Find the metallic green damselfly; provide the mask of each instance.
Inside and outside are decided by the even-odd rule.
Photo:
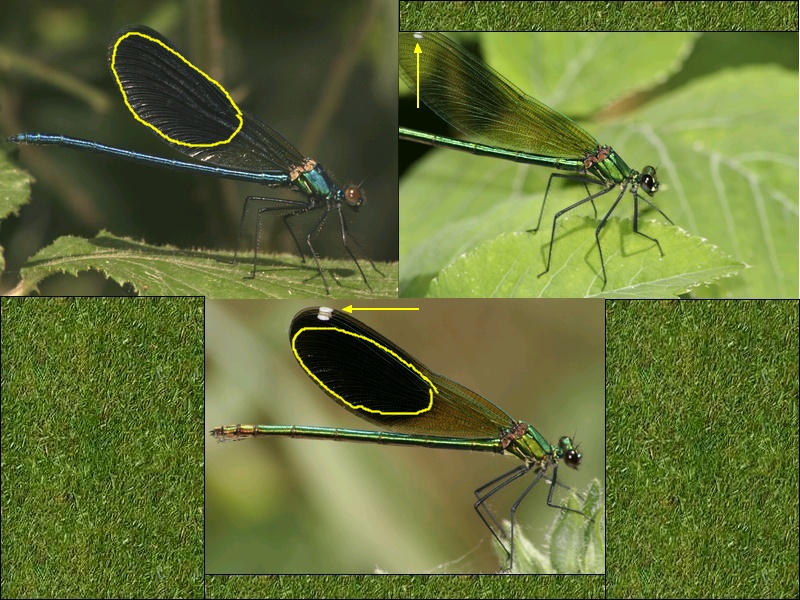
[[[611,206],[601,219],[595,231],[596,244],[600,258],[603,289],[607,282],[604,256],[600,240],[601,232],[627,192],[633,194],[634,204],[633,231],[655,243],[663,257],[660,241],[639,230],[639,200],[644,201],[672,223],[671,219],[648,200],[660,189],[655,167],[645,166],[640,172],[630,168],[610,146],[602,144],[569,118],[527,94],[496,71],[441,33],[400,33],[399,53],[401,78],[414,90],[419,86],[419,96],[423,102],[448,123],[469,137],[462,140],[426,133],[405,127],[399,129],[400,139],[569,172],[550,174],[536,226],[530,231],[538,232],[552,181],[556,178],[580,182],[586,187],[587,196],[558,211],[553,218],[545,269],[538,276],[545,275],[550,269],[557,222],[562,215],[590,202],[598,215],[593,201],[617,189],[618,193]],[[588,184],[601,186],[600,192],[590,193]],[[422,53],[415,53],[418,44]]]
[[[554,501],[553,497],[560,463],[577,468],[582,458],[571,438],[564,436],[553,446],[531,425],[514,419],[484,397],[432,371],[398,346],[362,322],[343,312],[325,307],[304,309],[294,317],[289,328],[289,340],[292,353],[305,374],[342,408],[379,427],[383,431],[373,431],[285,425],[231,425],[214,427],[210,433],[219,440],[237,440],[250,437],[290,437],[476,451],[516,456],[522,462],[513,469],[476,490],[475,507],[484,522],[508,554],[511,567],[514,563],[515,510],[526,496],[542,478],[549,484],[547,502],[551,506],[578,513]],[[499,492],[517,481],[522,487],[514,492],[515,501],[508,515],[509,525],[497,518],[490,503]]]

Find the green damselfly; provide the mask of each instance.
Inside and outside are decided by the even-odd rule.
[[[600,143],[572,120],[527,94],[496,71],[441,33],[400,33],[399,53],[401,78],[415,91],[419,71],[419,98],[443,119],[469,138],[462,140],[431,134],[404,127],[399,128],[400,139],[569,172],[550,174],[536,226],[530,231],[538,232],[552,181],[556,178],[580,182],[586,187],[587,196],[558,211],[553,218],[545,269],[538,276],[549,272],[557,224],[561,216],[587,203],[591,203],[597,216],[594,200],[617,189],[618,193],[610,208],[602,217],[595,231],[596,244],[600,258],[603,289],[607,282],[604,256],[600,240],[601,232],[627,192],[633,194],[634,204],[633,231],[655,243],[663,257],[660,241],[639,230],[639,200],[643,201],[656,210],[672,224],[672,220],[649,200],[659,189],[655,167],[645,166],[641,172],[631,169],[611,147]],[[589,193],[588,184],[601,186],[600,191]],[[414,53],[418,44],[422,53]]]
[[[508,554],[511,568],[514,564],[515,511],[526,496],[542,478],[549,484],[547,502],[550,506],[576,512],[553,501],[553,493],[557,484],[558,467],[562,462],[576,469],[583,458],[571,438],[564,436],[553,446],[531,425],[514,419],[484,397],[431,370],[390,340],[347,313],[326,307],[315,307],[300,311],[292,320],[289,330],[290,349],[305,374],[342,408],[379,427],[383,431],[371,431],[321,427],[282,425],[231,425],[214,427],[210,434],[219,440],[236,440],[252,437],[290,437],[475,451],[517,456],[522,464],[477,489],[475,507],[483,521]],[[504,525],[489,506],[495,495],[514,482],[520,482],[522,489],[508,514],[510,525]],[[533,477],[529,482],[522,479],[530,473]]]

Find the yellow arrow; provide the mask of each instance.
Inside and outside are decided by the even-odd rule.
[[[416,62],[417,74],[416,78],[417,82],[416,93],[417,101],[416,108],[419,108],[419,83],[420,77],[419,73],[420,63],[420,55],[422,51],[418,43],[417,42],[414,52],[416,55]]]
[[[344,312],[352,313],[354,311],[416,311],[421,310],[418,308],[396,307],[389,307],[361,308],[354,308],[351,304],[343,309]]]

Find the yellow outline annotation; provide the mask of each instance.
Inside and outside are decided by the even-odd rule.
[[[333,397],[338,399],[348,406],[356,410],[362,410],[366,412],[375,413],[383,415],[403,415],[410,416],[417,415],[429,411],[433,406],[433,395],[439,393],[435,385],[422,373],[412,364],[402,358],[394,352],[370,338],[336,327],[303,327],[292,337],[292,349],[295,356],[299,363],[312,379],[314,380]],[[327,386],[307,367],[298,353],[295,345],[295,341],[299,335],[305,331],[337,331],[353,337],[360,338],[372,344],[378,348],[388,353],[408,367],[430,386],[430,401],[426,407],[414,412],[387,412],[371,409],[361,405],[353,405]]]
[[[181,146],[202,148],[228,144],[240,132],[243,126],[242,112],[222,85],[194,65],[178,52],[158,39],[138,31],[129,31],[117,39],[112,52],[111,69],[117,83],[122,93],[124,102],[136,119],[143,124],[153,130],[168,141]],[[235,111],[239,124],[235,130],[227,139],[215,142],[197,144],[185,142],[171,138],[152,124],[147,122],[139,116],[130,104],[127,96],[115,67],[117,50],[119,44],[129,36],[139,36],[155,43],[172,53],[197,72],[219,88],[230,102]]]

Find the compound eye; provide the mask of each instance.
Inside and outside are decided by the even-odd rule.
[[[363,192],[359,186],[352,185],[348,187],[344,190],[344,195],[345,201],[349,206],[354,207],[358,207],[362,205],[365,200]]]
[[[656,170],[652,167],[649,166],[644,168],[639,178],[639,183],[643,190],[650,195],[652,195],[658,190],[659,184],[656,178]]]
[[[573,449],[566,451],[564,458],[564,462],[569,466],[576,468],[580,465],[582,457],[580,453]]]

